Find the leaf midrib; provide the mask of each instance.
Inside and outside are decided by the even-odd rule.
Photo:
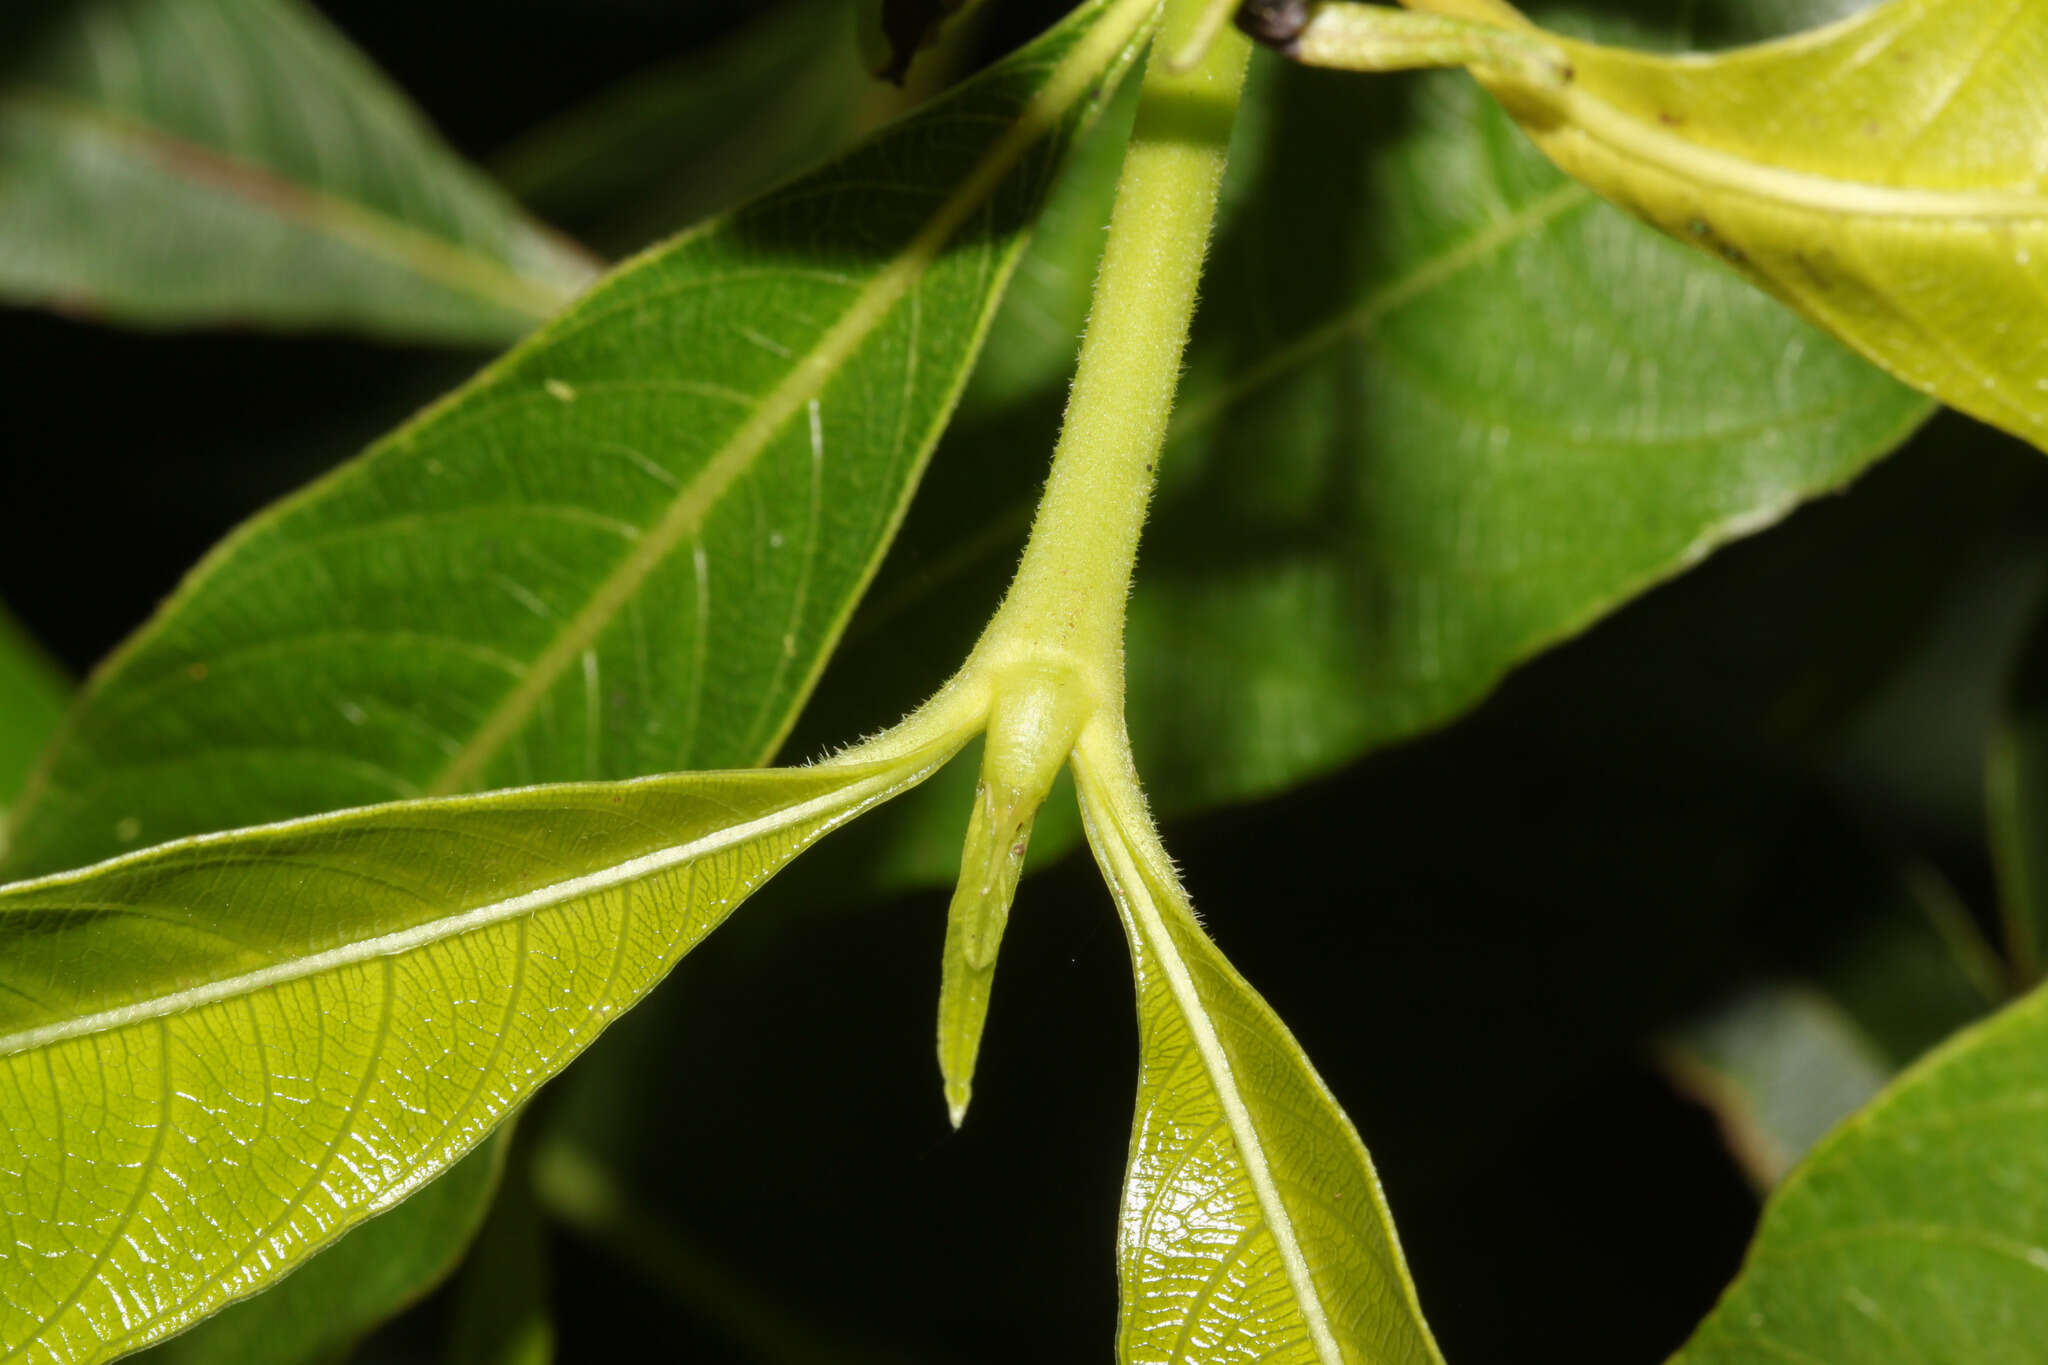
[[[166,992],[117,1006],[0,1035],[0,1058],[29,1052],[69,1040],[124,1028],[257,993],[383,957],[408,953],[525,916],[530,916],[634,882],[773,833],[850,810],[944,757],[927,754],[912,762],[891,764],[818,796],[689,841],[403,929],[372,935],[247,972]],[[104,873],[109,867],[156,855],[146,852],[83,870],[8,888],[13,893],[29,893]],[[334,817],[318,816],[267,827],[273,833],[320,826]],[[186,848],[245,838],[248,830],[183,841]]]
[[[1154,12],[1154,0],[1117,0],[1057,65],[1047,82],[900,252],[855,293],[845,310],[731,434],[542,651],[468,741],[424,788],[428,794],[449,795],[474,785],[503,746],[519,732],[570,664],[592,645],[662,563],[701,528],[708,513],[751,468],[767,446],[882,322],[969,218],[996,192],[1007,173],[1091,91],[1096,77],[1135,36]]]
[[[12,105],[45,118],[81,128],[90,136],[134,151],[171,171],[177,179],[206,186],[270,209],[280,217],[399,265],[407,272],[538,321],[558,313],[578,292],[576,287],[516,272],[494,259],[353,201],[283,176],[269,167],[169,133],[160,128],[49,89],[28,88],[0,97],[0,110]]]
[[[1089,752],[1086,739],[1074,755],[1076,789],[1097,855],[1116,865],[1111,885],[1154,955],[1216,1095],[1248,1181],[1252,1186],[1266,1230],[1271,1235],[1320,1365],[1344,1365],[1344,1357],[1266,1154],[1262,1137],[1237,1083],[1233,1066],[1153,895],[1152,880],[1140,865],[1143,855],[1123,825],[1113,802],[1099,793],[1098,756]],[[1114,759],[1100,761],[1100,771],[1113,771]]]
[[[2038,191],[1966,191],[1889,186],[1771,165],[1734,153],[1706,146],[1648,124],[1575,83],[1560,94],[1546,97],[1563,112],[1563,131],[1578,132],[1619,159],[1727,194],[1779,207],[1844,218],[1939,221],[1984,226],[2048,219],[2048,196]]]

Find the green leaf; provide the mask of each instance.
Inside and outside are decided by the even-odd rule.
[[[763,8],[737,35],[655,64],[528,132],[490,159],[488,167],[506,188],[539,214],[578,229],[588,241],[637,249],[683,225],[740,202],[846,146],[857,133],[873,126],[874,83],[859,62],[842,0],[792,0]]]
[[[546,1225],[536,1200],[530,1173],[523,1170],[505,1184],[461,1276],[448,1357],[449,1365],[550,1365],[555,1355],[554,1329],[550,1313]]]
[[[1674,236],[1719,256],[1897,376],[1979,418],[2048,449],[2048,341],[2037,321],[2048,287],[2048,176],[2038,151],[2048,136],[2048,107],[2019,96],[2048,60],[2048,15],[2035,0],[1892,0],[1818,32],[1705,59],[1677,59],[1560,39],[1574,74],[1560,89],[1545,91],[1498,72],[1487,79],[1537,141],[1570,174]],[[1521,24],[1502,0],[1408,0],[1415,7]]]
[[[1127,1363],[1252,1360],[1328,1365],[1370,1361],[1378,1365],[1442,1365],[1421,1311],[1377,1176],[1356,1132],[1286,1028],[1201,931],[1157,840],[1116,792],[1117,783],[1084,742],[1075,759],[1075,778],[1090,841],[1125,924],[1138,991],[1141,1078],[1117,1244],[1122,1293],[1117,1358]]]
[[[147,327],[246,322],[288,328],[342,328],[396,337],[491,345],[512,340],[564,307],[598,271],[591,258],[522,215],[512,201],[459,159],[377,71],[309,8],[288,0],[81,0],[16,16],[0,66],[0,297]]]
[[[406,1196],[477,1143],[774,872],[824,833],[920,779],[960,746],[957,732],[897,758],[795,770],[693,775],[405,803],[183,841],[69,874],[0,889],[0,1098],[10,1119],[0,1150],[0,1213],[11,1229],[11,1273],[0,1316],[7,1361],[95,1362],[146,1344],[272,1282],[344,1230]]]
[[[2029,985],[2039,980],[2048,961],[2048,613],[2037,617],[2019,658],[1990,738],[1987,762],[1987,805],[2008,956],[2019,983]]]
[[[67,690],[56,668],[0,606],[0,816],[21,791],[35,759],[57,729],[63,713]],[[4,837],[0,837],[0,854],[5,852]]]
[[[1786,1181],[1769,1203],[1742,1272],[1673,1365],[1752,1365],[1788,1361],[1854,1361],[1861,1365],[1920,1365],[1935,1360],[2005,1365],[2037,1361],[2048,1334],[2048,1295],[2041,1290],[2048,1263],[2048,1109],[2040,1059],[2048,1053],[2048,991],[2039,991],[1944,1045],[1831,1135]]]
[[[332,1361],[373,1327],[413,1302],[454,1268],[483,1221],[503,1165],[506,1131],[502,1128],[399,1206],[362,1222],[269,1290],[239,1302],[135,1357],[136,1365],[312,1365]]]
[[[143,843],[351,805],[536,782],[758,764],[774,753],[889,538],[955,398],[1062,150],[1125,69],[1148,16],[1133,0],[1096,0],[1039,40],[852,155],[621,269],[528,343],[348,466],[243,528],[206,560],[152,623],[97,676],[59,749],[16,815],[11,871],[41,873],[99,856],[109,838]]]
[[[1131,605],[1129,723],[1162,815],[1267,795],[1453,719],[1484,698],[1506,673],[1734,539],[1768,527],[1807,499],[1838,489],[1898,445],[1934,408],[1716,265],[1667,241],[1562,178],[1465,76],[1394,78],[1311,71],[1257,56],[1232,156],[1224,222],[1205,279],[1182,398]],[[963,410],[819,702],[821,727],[879,724],[945,675],[1012,569],[1065,397],[1066,374],[1041,367],[1052,340],[1078,334],[1101,234],[1046,234],[1028,254],[985,358]],[[889,880],[950,880],[972,779],[963,767],[880,818],[900,831],[879,858]],[[1043,823],[1033,838],[1033,859],[1071,848],[1074,832]],[[1103,203],[1113,172],[1073,192],[1076,223]],[[1708,0],[1698,18],[1725,28],[1753,6]],[[1792,22],[1829,7],[1798,0],[1773,17]],[[1665,6],[1654,24],[1683,37]]]

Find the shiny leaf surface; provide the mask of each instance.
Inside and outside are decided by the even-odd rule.
[[[113,837],[135,844],[350,805],[519,784],[758,764],[774,752],[889,537],[955,397],[1065,143],[1115,82],[1148,15],[1128,2],[1088,4],[1043,38],[845,158],[626,266],[530,342],[358,459],[233,535],[93,681],[83,708],[17,818],[10,871],[22,876],[82,863]]]
[[[1535,139],[1567,172],[1676,237],[1712,252],[1903,380],[1972,415],[2048,449],[2048,331],[2039,322],[2048,293],[2048,172],[2039,150],[2048,137],[2048,106],[2038,98],[2039,73],[2048,60],[2048,12],[2035,0],[1893,0],[1819,31],[1706,59],[1674,58],[1564,40],[1574,78],[1550,93],[1496,74],[1488,79]],[[1409,0],[1416,8],[1520,22],[1501,0]]]
[[[313,11],[294,0],[85,0],[18,12],[0,45],[0,298],[144,326],[251,323],[288,328],[343,328],[396,337],[485,344],[508,342],[559,310],[598,272],[591,258],[537,224],[447,147],[393,87]]]
[[[1355,1130],[1284,1025],[1201,931],[1155,837],[1132,826],[1131,807],[1115,797],[1100,763],[1076,757],[1076,783],[1090,840],[1124,922],[1137,984],[1140,1045],[1139,1092],[1117,1242],[1122,1301],[1117,1358],[1125,1363],[1265,1361],[1304,1365],[1442,1365],[1422,1315],[1377,1175]]]
[[[2048,1098],[2042,1059],[2048,1052],[2048,991],[2039,991],[1944,1045],[1830,1135],[1772,1196],[1742,1273],[1673,1365],[1755,1365],[1767,1361],[1840,1360],[1872,1365],[1939,1360],[1997,1365],[2036,1361],[2048,1332],[2048,1296],[2040,1289],[2048,1263]]]
[[[141,1365],[328,1365],[377,1324],[416,1301],[454,1268],[482,1225],[498,1183],[506,1131],[502,1128],[400,1205],[357,1225],[267,1291],[236,1302],[185,1331],[131,1358]]]
[[[374,808],[181,842],[0,893],[0,1099],[10,1119],[0,1150],[0,1212],[14,1231],[0,1323],[5,1361],[83,1364],[134,1349],[274,1280],[344,1230],[408,1195],[478,1142],[760,884],[820,835],[924,775],[957,741],[888,762],[558,787]]]

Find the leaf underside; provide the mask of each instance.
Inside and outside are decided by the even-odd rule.
[[[1422,1315],[1377,1175],[1355,1130],[1283,1024],[1195,924],[1191,908],[1152,842],[1126,829],[1091,765],[1082,763],[1075,773],[1089,835],[1124,922],[1138,993],[1141,1076],[1117,1244],[1122,1297],[1117,1358],[1126,1363],[1266,1361],[1300,1365],[1442,1365]]]
[[[274,1280],[348,1227],[405,1197],[476,1144],[765,880],[818,836],[927,773],[950,749],[884,765],[698,775],[554,788],[382,807],[173,844],[83,871],[0,889],[0,1102],[10,1119],[0,1146],[0,1215],[12,1230],[6,1295],[0,1297],[0,1361],[80,1365],[134,1349]]]
[[[2035,0],[1892,0],[1822,30],[1709,58],[1674,58],[1566,41],[1575,78],[1554,97],[1495,78],[1494,87],[1539,144],[1570,174],[1674,236],[1711,252],[1902,379],[1960,409],[2048,450],[2048,243],[2048,105],[2037,98],[2040,71],[2048,64],[2048,12]]]

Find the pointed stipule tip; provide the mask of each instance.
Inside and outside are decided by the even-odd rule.
[[[964,1096],[956,1100],[949,1099],[948,1107],[951,1126],[957,1132],[961,1128],[968,1109],[968,1099]]]

